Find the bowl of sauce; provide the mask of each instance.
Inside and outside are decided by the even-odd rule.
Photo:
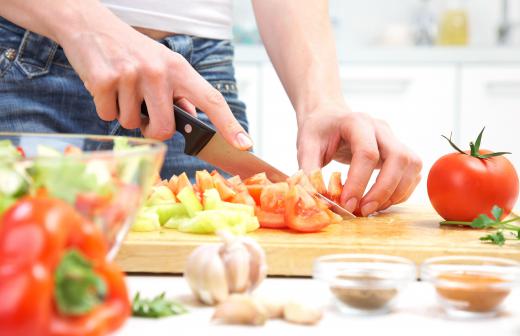
[[[459,318],[479,318],[496,316],[502,309],[504,302],[514,288],[520,281],[520,263],[511,259],[472,256],[450,256],[427,259],[421,266],[421,280],[431,283],[435,289],[439,303],[448,316]]]
[[[416,269],[413,262],[405,258],[382,255],[360,254],[336,254],[321,257],[315,260],[314,264],[313,277],[326,285],[332,294],[334,303],[341,312],[353,315],[371,315],[389,313],[401,290],[411,282],[416,280]]]

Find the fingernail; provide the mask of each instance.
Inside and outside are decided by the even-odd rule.
[[[354,196],[353,198],[351,198],[345,203],[345,207],[349,212],[353,212],[356,209],[358,201],[357,200]]]
[[[377,210],[379,205],[379,203],[375,201],[372,201],[362,206],[361,211],[362,215],[365,217],[371,214]]]
[[[236,140],[241,148],[246,149],[250,148],[253,144],[251,140],[245,133],[241,132],[236,135]]]

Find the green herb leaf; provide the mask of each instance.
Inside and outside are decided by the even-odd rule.
[[[485,214],[481,214],[475,219],[471,222],[471,227],[481,229],[489,228],[496,224],[496,220],[492,219],[486,215]]]
[[[504,245],[505,241],[506,241],[505,237],[502,232],[503,231],[499,231],[494,234],[490,234],[480,238],[481,241],[488,241],[493,244],[500,246]]]
[[[500,221],[501,216],[502,218],[503,213],[503,209],[495,205],[492,209],[491,212],[494,217],[496,221]]]
[[[141,293],[137,292],[133,299],[132,306],[132,315],[137,317],[158,318],[169,316],[182,314],[187,313],[187,309],[181,304],[173,300],[169,300],[165,298],[165,292],[151,299],[147,299],[141,298],[140,294]]]
[[[97,306],[104,302],[107,292],[107,287],[105,281],[94,271],[90,262],[77,250],[69,250],[62,258],[55,272],[55,299],[59,313],[68,316],[74,316],[83,315],[91,311]]]

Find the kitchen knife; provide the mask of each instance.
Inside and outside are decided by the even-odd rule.
[[[243,151],[236,148],[231,145],[217,132],[209,125],[191,115],[178,106],[174,105],[174,114],[176,126],[176,131],[180,132],[184,137],[185,141],[185,147],[184,152],[189,155],[194,156],[219,168],[232,175],[238,175],[243,179],[254,175],[261,172],[265,172],[268,178],[274,182],[282,182],[287,180],[288,176],[274,167],[259,158],[249,151]],[[323,195],[317,193],[317,196],[330,205],[333,211],[345,218],[356,218],[353,214],[336,203]],[[147,110],[144,102],[140,110],[143,115],[148,116]]]

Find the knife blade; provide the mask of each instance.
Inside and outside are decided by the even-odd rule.
[[[184,152],[189,155],[194,156],[219,168],[232,175],[238,175],[243,179],[247,178],[261,172],[265,172],[270,181],[277,182],[285,182],[289,176],[279,170],[250,152],[237,149],[226,141],[213,127],[194,117],[176,105],[174,105],[174,114],[176,126],[176,130],[182,134],[185,140],[185,147]],[[332,200],[321,194],[317,193],[318,197],[330,205],[333,211],[345,218],[355,218],[356,216]],[[148,116],[144,102],[140,110],[143,115]]]

